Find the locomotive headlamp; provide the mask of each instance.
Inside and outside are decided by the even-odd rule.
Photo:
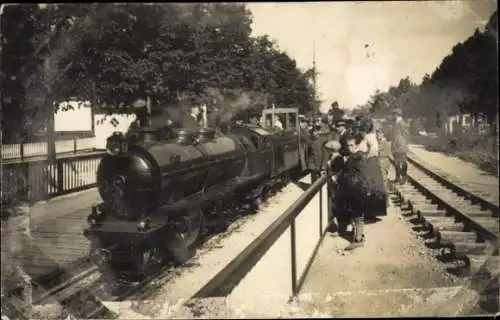
[[[88,216],[87,221],[91,226],[94,226],[100,224],[100,223],[104,218],[102,207],[101,205],[96,205],[92,206],[92,213]]]
[[[138,231],[147,231],[145,230],[149,229],[151,221],[148,219],[144,219],[139,222],[137,226]]]
[[[94,214],[92,214],[87,218],[87,222],[92,226],[96,225],[98,222],[98,220]]]
[[[127,142],[125,140],[122,133],[120,132],[114,132],[112,136],[110,136],[107,140],[106,149],[107,153],[113,156],[117,155],[121,153],[127,152],[128,148]]]
[[[96,204],[92,205],[92,215],[97,216],[99,216],[103,214],[104,213],[104,209],[102,204],[100,204],[94,205]]]

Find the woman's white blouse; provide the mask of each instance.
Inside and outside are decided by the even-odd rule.
[[[378,156],[379,147],[378,145],[378,141],[375,133],[369,133],[365,135],[365,136],[358,146],[360,151],[367,153],[368,158],[369,157],[374,157]]]

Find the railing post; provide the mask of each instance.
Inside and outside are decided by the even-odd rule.
[[[333,189],[332,191],[333,185],[327,181],[327,223],[331,225],[332,223],[333,225],[333,218],[334,220],[332,208],[333,202]]]
[[[323,188],[319,189],[319,234],[320,238],[322,234],[323,218],[323,205],[322,207],[323,201],[323,196],[322,189]]]
[[[56,166],[57,186],[57,193],[59,194],[63,192],[64,185],[63,182],[64,175],[62,174],[64,173],[63,169],[63,165],[64,163],[62,158],[56,160]]]
[[[22,162],[24,159],[24,142],[21,142],[20,145],[20,156]]]
[[[76,154],[77,150],[77,140],[75,137],[73,140],[73,153]]]
[[[29,196],[29,163],[27,162],[21,164],[22,185],[21,187],[22,193],[20,196],[24,198],[22,199],[27,199]]]
[[[291,266],[292,294],[292,298],[293,296],[294,298],[297,293],[297,276],[296,255],[296,243],[295,222],[295,217],[292,217],[292,220],[290,224],[291,244]]]

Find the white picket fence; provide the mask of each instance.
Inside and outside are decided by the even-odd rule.
[[[47,142],[35,142],[37,143],[11,144],[2,144],[1,151],[1,159],[6,160],[26,158],[47,155],[48,145],[47,147]],[[92,150],[96,148],[96,140],[93,136],[92,138],[87,138],[64,140],[55,141],[56,154],[75,152],[86,150]]]

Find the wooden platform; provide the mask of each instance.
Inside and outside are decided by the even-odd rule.
[[[65,196],[61,199],[56,198],[51,201],[37,204],[26,213],[9,217],[7,221],[2,221],[1,230],[1,248],[2,286],[7,290],[17,287],[21,280],[19,273],[20,266],[26,274],[35,279],[49,275],[59,270],[66,270],[89,254],[89,243],[83,235],[83,231],[87,224],[86,218],[90,212],[90,205],[99,201],[99,197],[95,189]],[[29,223],[31,236],[24,234]]]

